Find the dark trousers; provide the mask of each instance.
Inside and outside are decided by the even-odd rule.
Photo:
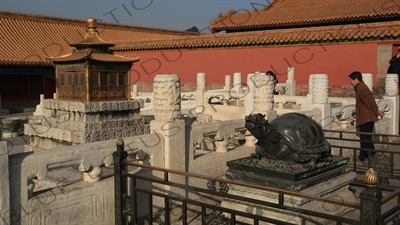
[[[368,158],[369,154],[372,156],[376,155],[375,154],[375,148],[373,143],[371,142],[363,142],[366,141],[371,141],[372,139],[372,135],[360,135],[360,142],[361,140],[360,147],[363,149],[370,149],[370,151],[366,150],[361,150],[360,152],[359,159],[362,160]],[[374,124],[374,122],[369,122],[359,126],[359,130],[360,132],[371,133],[373,132]]]

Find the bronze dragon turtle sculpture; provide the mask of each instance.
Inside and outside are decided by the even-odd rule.
[[[245,126],[248,130],[257,140],[255,154],[252,154],[252,157],[260,158],[265,157],[268,159],[304,164],[304,167],[311,169],[316,167],[317,164],[321,162],[332,162],[331,148],[330,144],[326,141],[324,132],[320,125],[315,121],[309,117],[299,113],[287,113],[269,122],[265,119],[265,115],[259,114],[251,114],[245,117]]]

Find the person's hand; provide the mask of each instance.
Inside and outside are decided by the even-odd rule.
[[[397,55],[397,59],[398,58],[400,57],[400,51]]]
[[[382,110],[378,110],[378,116],[383,116],[384,114],[384,113]]]

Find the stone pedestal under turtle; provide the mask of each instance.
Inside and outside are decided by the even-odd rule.
[[[251,114],[245,117],[245,126],[248,130],[257,140],[255,154],[252,156],[260,158],[265,157],[270,159],[303,164],[308,168],[314,168],[320,162],[328,162],[332,161],[331,150],[331,146],[326,140],[322,127],[315,121],[309,117],[299,113],[287,113],[269,122],[265,119],[265,115],[259,114]]]

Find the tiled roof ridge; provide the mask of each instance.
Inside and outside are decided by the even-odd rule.
[[[29,13],[23,13],[19,12],[7,11],[0,10],[0,18],[18,19],[23,20],[28,20],[38,22],[56,23],[60,24],[64,23],[65,24],[79,26],[86,26],[86,20],[80,19],[69,18],[52,16],[35,14]],[[156,28],[141,26],[132,25],[124,24],[120,24],[104,22],[98,22],[99,28],[106,29],[125,30],[134,29],[138,31],[141,31],[157,33],[177,34],[188,35],[196,35],[200,33],[186,31],[174,30],[167,29],[163,28]]]
[[[163,50],[215,48],[254,46],[283,45],[299,44],[344,42],[348,41],[367,41],[373,39],[385,40],[400,39],[400,21],[390,21],[388,22],[381,22],[366,24],[356,24],[344,26],[342,25],[336,25],[321,27],[295,28],[287,29],[246,32],[218,34],[206,34],[187,38],[179,37],[172,39],[145,41],[123,42],[117,43],[113,50],[116,51],[140,51]]]
[[[266,1],[271,3],[264,6],[261,10],[255,7],[256,5],[250,4],[254,10],[230,10],[225,13],[220,13],[217,17],[210,20],[210,24],[213,31],[216,32],[223,30],[236,32],[240,31],[262,29],[270,29],[290,27],[298,27],[352,23],[374,22],[381,21],[396,20],[400,20],[400,12],[396,3],[389,2],[394,6],[389,5],[389,3],[385,4],[385,0],[381,1],[373,0],[359,0],[355,1],[349,0],[322,0],[318,1],[280,0],[272,0],[272,2]],[[334,10],[332,6],[337,6]]]

